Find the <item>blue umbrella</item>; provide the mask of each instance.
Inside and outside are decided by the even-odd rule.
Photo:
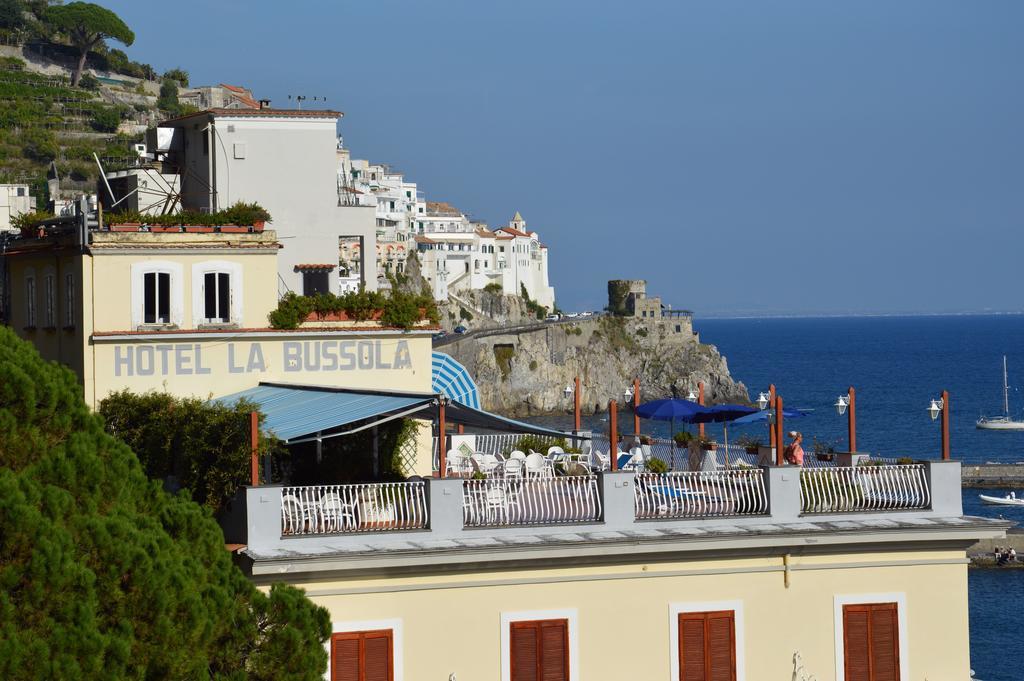
[[[675,432],[675,421],[679,420],[688,423],[697,423],[695,419],[709,413],[709,409],[693,401],[677,398],[671,398],[647,402],[638,406],[635,411],[641,418],[666,421],[671,421],[670,439],[672,443],[672,464],[674,468]]]

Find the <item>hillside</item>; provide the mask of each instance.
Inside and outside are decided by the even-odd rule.
[[[142,140],[146,129],[168,115],[181,112],[176,93],[179,85],[187,85],[188,75],[177,68],[161,76],[149,65],[131,61],[123,51],[109,48],[102,40],[88,52],[79,84],[72,86],[79,53],[57,29],[46,24],[44,12],[37,17],[26,10],[18,28],[0,27],[0,183],[29,183],[38,205],[44,206],[48,197],[46,181],[51,162],[56,165],[62,190],[93,192],[100,172],[93,158],[94,152],[107,167],[121,165],[135,157],[133,145]]]

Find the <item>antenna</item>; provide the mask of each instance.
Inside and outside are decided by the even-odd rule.
[[[294,95],[288,94],[288,101],[295,101],[298,109],[302,110],[302,102],[308,100],[314,102],[319,101],[326,102],[327,100],[326,96],[318,96]]]

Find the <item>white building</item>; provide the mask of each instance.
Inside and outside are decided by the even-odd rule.
[[[11,230],[12,219],[24,213],[33,211],[36,207],[36,198],[30,195],[29,184],[0,184],[0,231]]]
[[[554,308],[554,290],[548,279],[548,248],[540,242],[538,234],[527,230],[526,223],[518,211],[508,225],[492,231],[446,209],[437,209],[433,212],[428,208],[424,232],[418,233],[415,238],[421,261],[423,275],[430,284],[436,299],[442,300],[468,289],[480,290],[491,284],[499,284],[505,295],[521,295],[524,289],[531,299],[548,308]],[[427,231],[428,227],[437,231]]]
[[[239,201],[258,203],[268,210],[283,247],[278,259],[279,293],[289,290],[304,294],[343,290],[351,281],[352,271],[369,291],[377,288],[376,259],[365,255],[376,250],[375,205],[357,198],[338,183],[337,121],[343,116],[340,112],[319,110],[261,109],[212,109],[165,121],[159,127],[170,130],[156,150],[180,177],[181,204],[185,210],[213,211],[229,207]],[[339,261],[339,244],[347,242],[359,243],[356,263]]]

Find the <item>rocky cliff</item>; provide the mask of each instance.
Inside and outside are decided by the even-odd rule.
[[[587,413],[605,410],[610,399],[622,400],[623,393],[636,377],[640,377],[643,401],[671,396],[673,385],[682,397],[703,380],[707,402],[747,402],[747,387],[732,380],[725,360],[714,346],[702,344],[693,332],[674,334],[636,318],[604,317],[568,324],[548,324],[525,330],[504,333],[498,330],[460,340],[437,349],[451,355],[468,368],[479,386],[482,405],[485,409],[508,415],[521,416],[572,412],[572,399],[565,396],[564,390],[578,374],[581,378],[583,411]]]

